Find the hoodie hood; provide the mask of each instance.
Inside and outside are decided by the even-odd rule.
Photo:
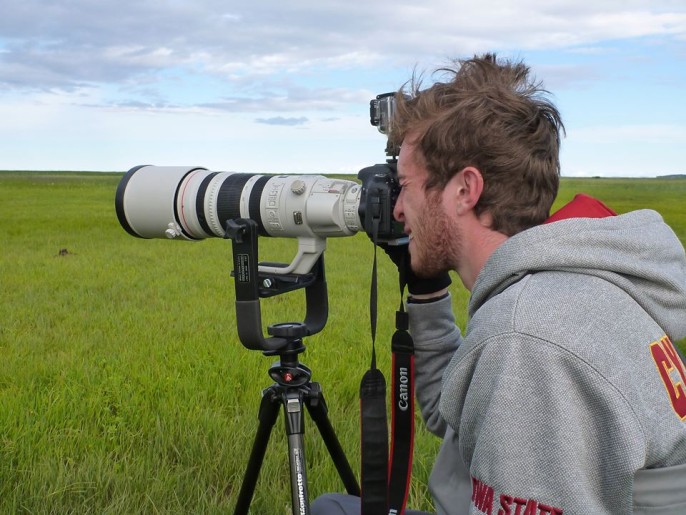
[[[608,281],[625,291],[674,339],[686,337],[686,256],[681,242],[657,212],[650,210],[639,210],[622,215],[603,218],[570,218],[535,227],[511,237],[492,254],[475,282],[469,304],[470,317],[490,298],[528,274],[545,271],[562,271],[591,275]]]

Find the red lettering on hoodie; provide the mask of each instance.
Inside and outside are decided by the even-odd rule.
[[[650,351],[657,368],[668,394],[672,406],[675,413],[682,421],[686,420],[686,393],[684,389],[686,382],[686,370],[682,361],[676,349],[670,339],[666,335],[658,342],[654,342],[650,344]]]
[[[563,515],[563,510],[560,508],[541,503],[534,499],[528,499],[516,497],[505,494],[500,494],[498,500],[500,505],[496,515]],[[495,489],[487,484],[473,477],[472,478],[472,504],[480,511],[488,515],[492,515]]]

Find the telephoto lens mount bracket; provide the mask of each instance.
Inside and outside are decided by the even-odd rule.
[[[279,273],[272,272],[286,266],[273,263],[263,266],[258,265],[258,224],[250,219],[235,219],[226,221],[226,238],[232,240],[236,303],[237,324],[240,342],[247,348],[272,353],[287,345],[289,338],[285,336],[275,335],[265,338],[262,329],[260,298],[274,296],[305,287],[306,315],[302,323],[305,327],[305,336],[316,334],[324,328],[328,317],[328,294],[324,274],[323,255],[320,255],[312,269],[307,274]]]

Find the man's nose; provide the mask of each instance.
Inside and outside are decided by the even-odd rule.
[[[403,209],[402,192],[397,199],[397,200],[394,207],[393,214],[394,218],[399,222],[404,222],[404,214]]]

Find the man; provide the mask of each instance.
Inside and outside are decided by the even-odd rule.
[[[595,219],[584,202],[571,206],[573,216],[545,224],[558,187],[560,116],[521,63],[502,62],[488,55],[462,62],[449,81],[421,90],[414,84],[409,96],[399,95],[392,137],[401,147],[397,172],[402,189],[393,213],[407,231],[413,276],[408,279],[410,327],[416,346],[416,395],[429,430],[444,439],[429,481],[438,514],[686,514],[686,369],[672,342],[686,336],[686,260],[682,245],[657,212],[646,210]],[[462,340],[455,324],[445,280],[447,270],[455,270],[470,294],[468,327]],[[343,496],[323,499],[349,505],[345,513],[355,513],[355,501]]]

